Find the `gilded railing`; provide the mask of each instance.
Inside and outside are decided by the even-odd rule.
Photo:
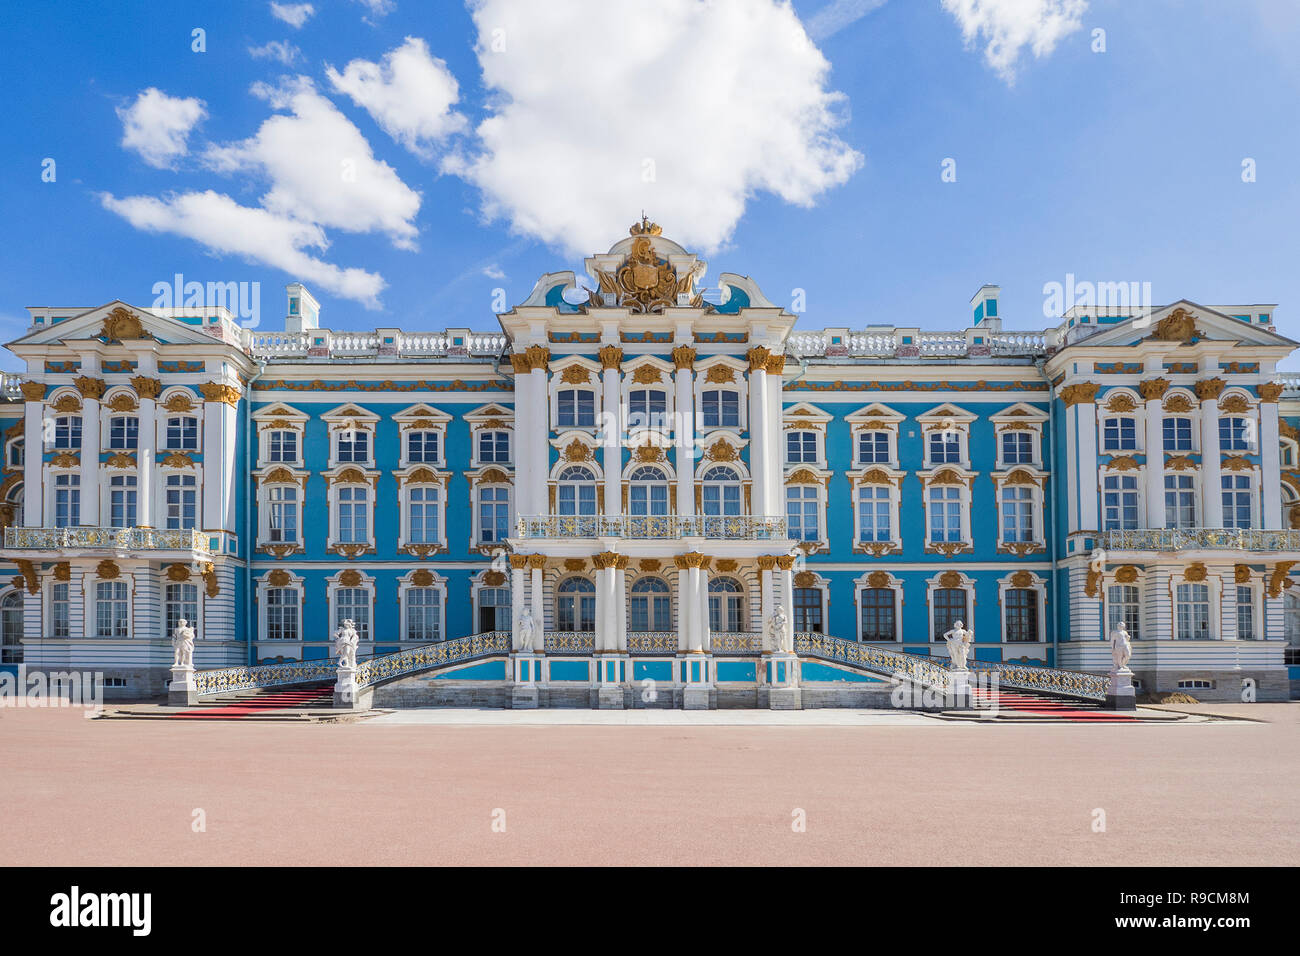
[[[591,654],[595,652],[596,632],[556,631],[546,631],[544,637],[545,653],[564,654]]]
[[[1248,551],[1300,551],[1300,530],[1230,529],[1165,529],[1139,529],[1102,531],[1098,537],[1098,546],[1104,549],[1118,551],[1128,550],[1143,551],[1175,551],[1191,549],[1222,549]]]
[[[711,652],[715,654],[731,655],[752,655],[761,654],[763,650],[763,636],[761,632],[731,632],[711,631],[709,635]]]
[[[847,664],[887,676],[903,676],[919,684],[945,690],[948,686],[948,671],[946,665],[925,656],[892,651],[871,644],[845,640],[813,632],[798,632],[795,636],[795,653]]]
[[[676,654],[679,646],[679,638],[676,631],[668,631],[664,632],[652,631],[637,632],[629,631],[627,635],[627,646],[629,654]]]
[[[408,674],[432,668],[471,660],[482,657],[508,654],[511,650],[511,633],[507,631],[489,631],[451,640],[421,646],[374,658],[357,664],[355,680],[358,689]]]
[[[337,658],[323,658],[311,660],[252,666],[242,666],[196,671],[194,677],[197,694],[201,696],[210,696],[268,687],[324,681],[334,681],[337,673]]]
[[[1103,676],[1020,664],[972,661],[967,664],[972,672],[997,673],[999,686],[1032,690],[1099,701],[1105,699],[1107,678]]]
[[[4,546],[9,549],[24,550],[52,550],[86,548],[126,551],[145,550],[187,550],[203,552],[210,552],[209,535],[197,530],[134,528],[68,527],[64,528],[34,528],[10,527],[5,529]]]
[[[692,516],[674,515],[636,516],[632,515],[534,515],[520,517],[516,526],[520,538],[540,538],[613,537],[629,539],[673,539],[687,537],[699,537],[721,539],[780,539],[786,537],[786,521],[785,517],[745,515],[723,516],[697,515]]]

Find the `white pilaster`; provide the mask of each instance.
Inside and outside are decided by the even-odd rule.
[[[100,402],[94,398],[84,398],[82,410],[82,444],[80,462],[80,509],[81,525],[89,527],[98,527],[100,523],[100,488],[99,484],[101,437]]]
[[[619,382],[620,374],[617,362],[603,369],[602,376],[603,387],[602,406],[604,437],[602,456],[602,465],[604,469],[605,514],[620,514],[621,509],[622,436],[624,426]]]
[[[529,489],[530,503],[529,514],[542,514],[547,512],[546,482],[549,469],[549,401],[547,393],[547,370],[545,364],[540,364],[528,374],[530,389],[529,400],[532,405],[531,414],[534,439],[531,445],[532,457],[529,468],[520,475]]]
[[[626,587],[626,578],[627,556],[623,555],[619,557],[613,572],[614,580],[614,608],[616,641],[613,647],[620,652],[626,652],[628,632],[627,624]]]
[[[1284,529],[1280,493],[1280,454],[1279,415],[1277,402],[1261,401],[1258,407],[1260,418],[1261,495],[1262,501],[1262,527],[1271,530]]]
[[[45,407],[43,400],[27,400],[24,410],[24,495],[22,524],[27,527],[42,527],[42,512],[44,487],[43,480],[44,421]]]
[[[690,636],[693,629],[693,623],[695,611],[695,603],[692,591],[692,581],[690,575],[690,570],[686,564],[679,561],[676,566],[678,570],[678,612],[677,616],[678,648],[679,652],[686,652],[690,647]]]
[[[539,556],[534,556],[529,560],[530,574],[530,598],[535,627],[534,636],[534,651],[540,653],[544,650],[545,620],[545,608],[542,560],[532,560]]]
[[[675,374],[676,386],[675,405],[678,423],[676,460],[677,476],[677,514],[684,516],[695,515],[694,478],[695,463],[694,452],[695,431],[693,387],[693,370],[686,353],[693,359],[694,351],[684,346],[685,351],[674,350],[674,356],[678,363]]]
[[[764,365],[767,355],[767,349],[755,349],[750,351],[749,397],[750,470],[753,482],[752,511],[760,516],[772,514],[770,472],[768,459],[769,405],[767,394],[767,377]]]
[[[526,557],[521,555],[512,555],[511,560],[511,611],[512,633],[511,649],[516,651],[520,650],[520,625],[526,605],[525,596],[525,571],[527,563]]]
[[[157,429],[156,403],[155,398],[140,396],[138,415],[139,425],[137,459],[137,524],[143,526],[153,526],[153,486],[155,478],[156,465]]]
[[[1223,528],[1220,450],[1218,431],[1219,409],[1217,396],[1202,398],[1200,407],[1201,455],[1201,482],[1203,506],[1202,526],[1211,529]]]
[[[1079,461],[1079,530],[1096,532],[1100,530],[1099,511],[1099,477],[1097,455],[1097,420],[1096,405],[1092,400],[1078,403],[1075,409],[1077,416],[1077,438]]]
[[[1163,434],[1162,429],[1163,411],[1160,397],[1148,399],[1145,404],[1145,447],[1146,465],[1144,475],[1146,498],[1146,527],[1151,528],[1163,528],[1166,524],[1164,499]]]

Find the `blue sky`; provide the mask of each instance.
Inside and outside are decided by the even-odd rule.
[[[1,155],[9,242],[0,276],[0,333],[9,341],[26,329],[25,305],[93,306],[117,298],[147,307],[155,284],[181,272],[188,280],[261,282],[263,328],[281,327],[284,283],[302,277],[322,304],[322,324],[335,329],[493,327],[493,289],[518,303],[543,272],[574,268],[621,237],[641,210],[709,259],[708,283],[724,270],[751,275],[778,304],[805,290],[804,328],[888,323],[937,329],[965,327],[968,298],[982,282],[999,282],[1007,328],[1045,328],[1043,284],[1066,279],[1151,282],[1155,302],[1276,303],[1279,330],[1300,339],[1299,184],[1300,5],[1288,0],[796,0],[792,13],[775,0],[598,0],[587,2],[337,0],[275,15],[267,2],[10,4],[3,41],[10,70]],[[352,181],[335,174],[339,155],[355,161]],[[302,260],[324,277],[317,281],[285,266]],[[955,160],[956,182],[940,178],[947,158]],[[205,30],[203,52],[192,51],[194,28]],[[1093,52],[1095,29],[1105,30],[1105,52]],[[1242,182],[1245,159],[1254,160],[1255,182]],[[45,159],[55,160],[53,183],[41,179]]]

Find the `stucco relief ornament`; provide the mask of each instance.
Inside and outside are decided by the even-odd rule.
[[[355,668],[357,650],[359,643],[359,635],[355,627],[355,621],[346,618],[335,634],[335,652],[339,659],[339,668]]]
[[[665,260],[659,258],[649,237],[661,235],[662,228],[644,218],[628,230],[635,238],[623,264],[614,272],[599,272],[597,276],[600,288],[590,294],[589,304],[598,307],[604,306],[603,294],[612,293],[618,306],[627,307],[634,313],[659,313],[676,304],[676,296],[681,293],[690,293],[693,288],[695,272],[679,277],[675,269]]]
[[[1124,624],[1120,623],[1112,633],[1111,642],[1111,651],[1114,670],[1118,672],[1126,670],[1131,656],[1131,638]]]
[[[530,609],[525,607],[519,623],[519,653],[533,653],[533,644],[536,631],[536,624]]]
[[[967,668],[967,661],[973,640],[973,630],[964,627],[963,621],[957,619],[953,628],[944,633],[943,637],[948,647],[952,670],[964,672]]]
[[[783,605],[777,603],[769,619],[768,626],[769,637],[774,652],[788,654],[793,652],[787,616]]]
[[[193,628],[189,627],[186,619],[180,619],[172,634],[172,642],[174,654],[173,667],[179,667],[192,668],[195,633]]]

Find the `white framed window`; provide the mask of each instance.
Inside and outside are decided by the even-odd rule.
[[[51,589],[50,604],[51,636],[57,639],[68,639],[71,635],[71,591],[70,584],[66,582],[55,582]]]
[[[859,621],[859,638],[862,642],[879,643],[895,643],[899,641],[899,589],[895,587],[867,587],[858,588]]]
[[[556,429],[575,428],[595,428],[597,403],[595,390],[590,388],[561,388],[556,393]]]
[[[1122,623],[1133,641],[1140,640],[1142,636],[1142,612],[1141,589],[1135,584],[1112,584],[1106,590],[1106,604],[1108,636]]]
[[[892,433],[883,429],[857,432],[856,453],[856,461],[858,465],[883,464],[888,464],[892,463],[891,441]]]
[[[1205,640],[1212,638],[1211,625],[1210,587],[1204,583],[1183,582],[1175,585],[1175,602],[1176,638],[1182,640]]]
[[[198,585],[188,582],[171,582],[164,585],[164,637],[170,637],[183,618],[194,628],[197,637],[200,631],[200,597]]]
[[[1136,451],[1138,447],[1136,421],[1133,416],[1115,415],[1110,415],[1103,418],[1102,435],[1102,450],[1108,452],[1125,452]]]
[[[301,503],[298,485],[275,485],[267,488],[267,524],[263,538],[267,542],[277,544],[291,544],[296,545],[300,543],[300,513]]]
[[[556,506],[556,513],[560,515],[597,515],[597,478],[590,468],[582,466],[570,466],[560,473],[557,489]]]
[[[95,581],[94,589],[95,636],[100,639],[126,639],[130,634],[130,610],[129,589],[128,582],[117,580]]]
[[[644,428],[659,430],[666,429],[668,422],[668,409],[669,405],[667,391],[661,388],[633,388],[628,391],[628,412],[627,429],[631,431]]]
[[[955,626],[958,620],[966,624],[971,624],[971,590],[967,587],[936,586],[930,592],[931,628],[932,642],[942,642],[944,634]]]
[[[511,533],[511,488],[507,485],[485,485],[477,487],[477,541],[482,544],[504,544]]]
[[[115,415],[110,418],[108,433],[109,439],[108,448],[112,450],[134,450],[138,447],[139,419],[133,415]]]
[[[928,542],[932,544],[948,544],[964,542],[965,538],[963,529],[964,493],[960,485],[930,485],[926,490],[928,518]]]
[[[1236,617],[1236,635],[1238,640],[1254,640],[1259,639],[1260,635],[1258,628],[1258,616],[1256,608],[1256,590],[1253,586],[1239,584],[1234,587],[1234,593]]]
[[[23,664],[24,649],[22,643],[23,629],[23,611],[24,597],[20,586],[9,590],[0,601],[0,664]]]
[[[738,516],[742,514],[742,504],[743,486],[739,474],[729,466],[716,465],[706,470],[702,478],[701,491],[702,514],[709,517],[724,516]]]
[[[335,433],[335,460],[340,463],[368,464],[370,460],[370,433],[360,428],[344,428]]]
[[[371,641],[371,612],[373,601],[372,588],[364,586],[349,587],[341,586],[331,586],[329,594],[332,608],[332,624],[331,633],[341,627],[346,620],[353,621],[361,641]]]
[[[443,640],[442,623],[442,608],[441,595],[438,589],[431,587],[412,587],[406,591],[404,640],[416,643],[431,643]]]
[[[1041,539],[1037,531],[1039,524],[1036,515],[1038,508],[1036,491],[1034,487],[1023,485],[1004,485],[999,488],[1000,504],[1000,541],[1004,544],[1035,543]]]
[[[1140,496],[1136,476],[1125,474],[1110,474],[1104,476],[1102,485],[1103,531],[1136,529],[1140,527]]]
[[[168,474],[164,484],[166,516],[166,528],[170,530],[190,530],[196,528],[197,514],[197,490],[195,477],[190,474]]]
[[[79,450],[82,446],[82,417],[78,415],[62,415],[55,418],[54,439],[53,449],[58,450]]]
[[[1253,420],[1238,416],[1220,417],[1219,424],[1219,441],[1221,451],[1250,452],[1255,447],[1252,438],[1255,433]]]
[[[964,434],[955,430],[936,430],[930,432],[927,437],[926,452],[927,466],[933,466],[941,464],[961,464],[963,460],[963,444]]]
[[[790,464],[816,464],[820,460],[819,447],[820,433],[814,430],[792,430],[786,432],[786,461]]]
[[[1197,524],[1196,511],[1196,497],[1193,476],[1186,474],[1167,474],[1164,479],[1165,501],[1165,526],[1169,528],[1187,530],[1195,528]]]
[[[475,605],[477,610],[478,632],[507,631],[511,630],[512,613],[510,588],[502,586],[483,585],[475,589]]]
[[[628,630],[634,632],[670,631],[674,629],[672,613],[671,590],[668,584],[660,577],[642,575],[631,586],[628,601]]]
[[[510,432],[505,430],[487,429],[479,431],[477,438],[477,461],[481,464],[507,464],[511,462]]]
[[[370,500],[369,488],[362,485],[347,485],[337,489],[335,506],[336,522],[336,542],[346,544],[366,544],[370,541],[369,532]]]
[[[662,469],[651,465],[644,465],[636,468],[629,476],[628,491],[628,514],[634,516],[663,516],[669,514],[670,506],[669,484],[667,476]]]
[[[437,430],[429,429],[410,430],[406,434],[406,462],[411,463],[439,464],[441,458],[441,435]]]
[[[1036,434],[1030,431],[1018,430],[1006,430],[999,433],[999,458],[1001,466],[1022,465],[1033,465],[1036,460],[1035,444]]]
[[[80,475],[73,473],[59,473],[54,476],[54,526],[60,528],[80,526]]]
[[[891,542],[895,540],[894,500],[892,485],[863,485],[858,488],[857,511],[857,541],[861,543]]]
[[[281,587],[265,587],[261,593],[261,602],[263,622],[263,639],[272,641],[295,642],[302,640],[301,627],[301,586],[283,586]]]
[[[1193,426],[1191,417],[1175,416],[1169,416],[1164,418],[1162,426],[1163,434],[1163,448],[1165,452],[1189,452],[1193,450]]]
[[[818,542],[822,540],[821,504],[819,488],[814,485],[803,484],[786,486],[787,536],[793,539],[806,542]]]
[[[741,409],[740,392],[734,389],[716,388],[707,388],[701,391],[700,403],[701,415],[700,421],[703,428],[716,428],[720,427],[737,428],[741,427]]]
[[[165,446],[166,450],[191,451],[197,450],[199,446],[197,417],[189,415],[170,415],[166,418],[165,437]]]
[[[1250,476],[1242,474],[1223,474],[1220,479],[1221,483],[1222,512],[1224,528],[1231,529],[1250,529],[1253,525],[1253,502],[1252,481]]]
[[[709,625],[712,632],[744,632],[744,612],[745,596],[743,586],[734,578],[728,576],[710,577],[707,590]]]
[[[556,630],[564,632],[591,632],[595,630],[595,617],[596,589],[593,582],[584,577],[569,577],[559,583],[556,588],[555,609]]]
[[[269,432],[267,436],[267,450],[266,460],[270,462],[293,464],[299,462],[299,455],[298,432],[287,429],[276,429]]]
[[[416,544],[436,545],[442,541],[442,503],[441,486],[434,484],[412,486],[407,493],[407,539],[409,543]],[[341,521],[340,528],[342,536],[344,527]],[[356,539],[340,538],[351,541]]]
[[[137,477],[133,474],[114,474],[109,477],[109,508],[110,526],[114,528],[132,528],[138,526],[137,513]]]

